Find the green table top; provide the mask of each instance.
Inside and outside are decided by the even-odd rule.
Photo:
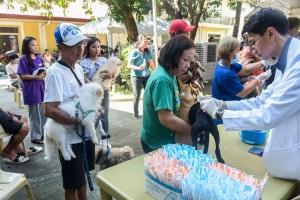
[[[148,200],[153,198],[145,193],[145,184],[144,163],[143,159],[145,155],[142,155],[131,160],[99,172],[96,179],[99,187],[100,187],[109,194],[119,200],[119,199]],[[223,158],[228,166],[234,167],[250,175],[254,175],[255,178],[263,179],[266,171],[261,157],[248,153],[248,150],[253,146],[242,142],[237,132],[225,132],[223,126],[218,126],[220,133],[221,140],[220,147]],[[292,181],[274,178],[270,174],[263,195],[263,200],[287,199],[293,192],[296,186],[296,182]],[[209,153],[214,156],[214,141],[212,137],[210,137],[210,142]]]

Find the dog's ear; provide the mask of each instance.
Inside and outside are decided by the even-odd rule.
[[[99,97],[100,95],[101,100],[103,98],[104,92],[103,87],[101,86],[97,88],[96,93]]]

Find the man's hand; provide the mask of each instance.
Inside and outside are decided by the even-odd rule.
[[[261,81],[267,80],[272,74],[272,72],[270,68],[269,70],[268,70],[265,72],[264,72],[259,75],[255,77],[256,80]]]
[[[219,100],[209,96],[198,96],[197,99],[199,103],[200,101],[200,105],[202,101],[207,100],[211,100],[215,103],[218,108],[226,108],[226,105],[224,101],[223,100]]]
[[[214,99],[207,99],[200,102],[201,109],[209,114],[212,118],[216,118],[216,114],[215,116],[217,110],[219,109],[217,104],[215,103]]]

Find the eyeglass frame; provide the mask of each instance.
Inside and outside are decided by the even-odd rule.
[[[255,41],[251,43],[249,42],[246,43],[249,45],[249,46],[251,50],[258,50],[252,46],[256,44],[255,43],[263,36],[259,36]]]
[[[79,42],[74,45],[70,46],[66,45],[62,43],[61,44],[68,47],[84,48],[86,47],[88,42],[85,40],[83,40]]]
[[[80,41],[82,42],[79,42],[76,44],[70,47],[75,47],[80,48],[78,47],[85,48],[86,47],[88,42],[84,40]]]

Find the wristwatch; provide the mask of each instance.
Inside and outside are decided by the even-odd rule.
[[[221,120],[223,119],[223,115],[225,111],[223,108],[220,108],[216,110],[215,115],[216,119]]]

